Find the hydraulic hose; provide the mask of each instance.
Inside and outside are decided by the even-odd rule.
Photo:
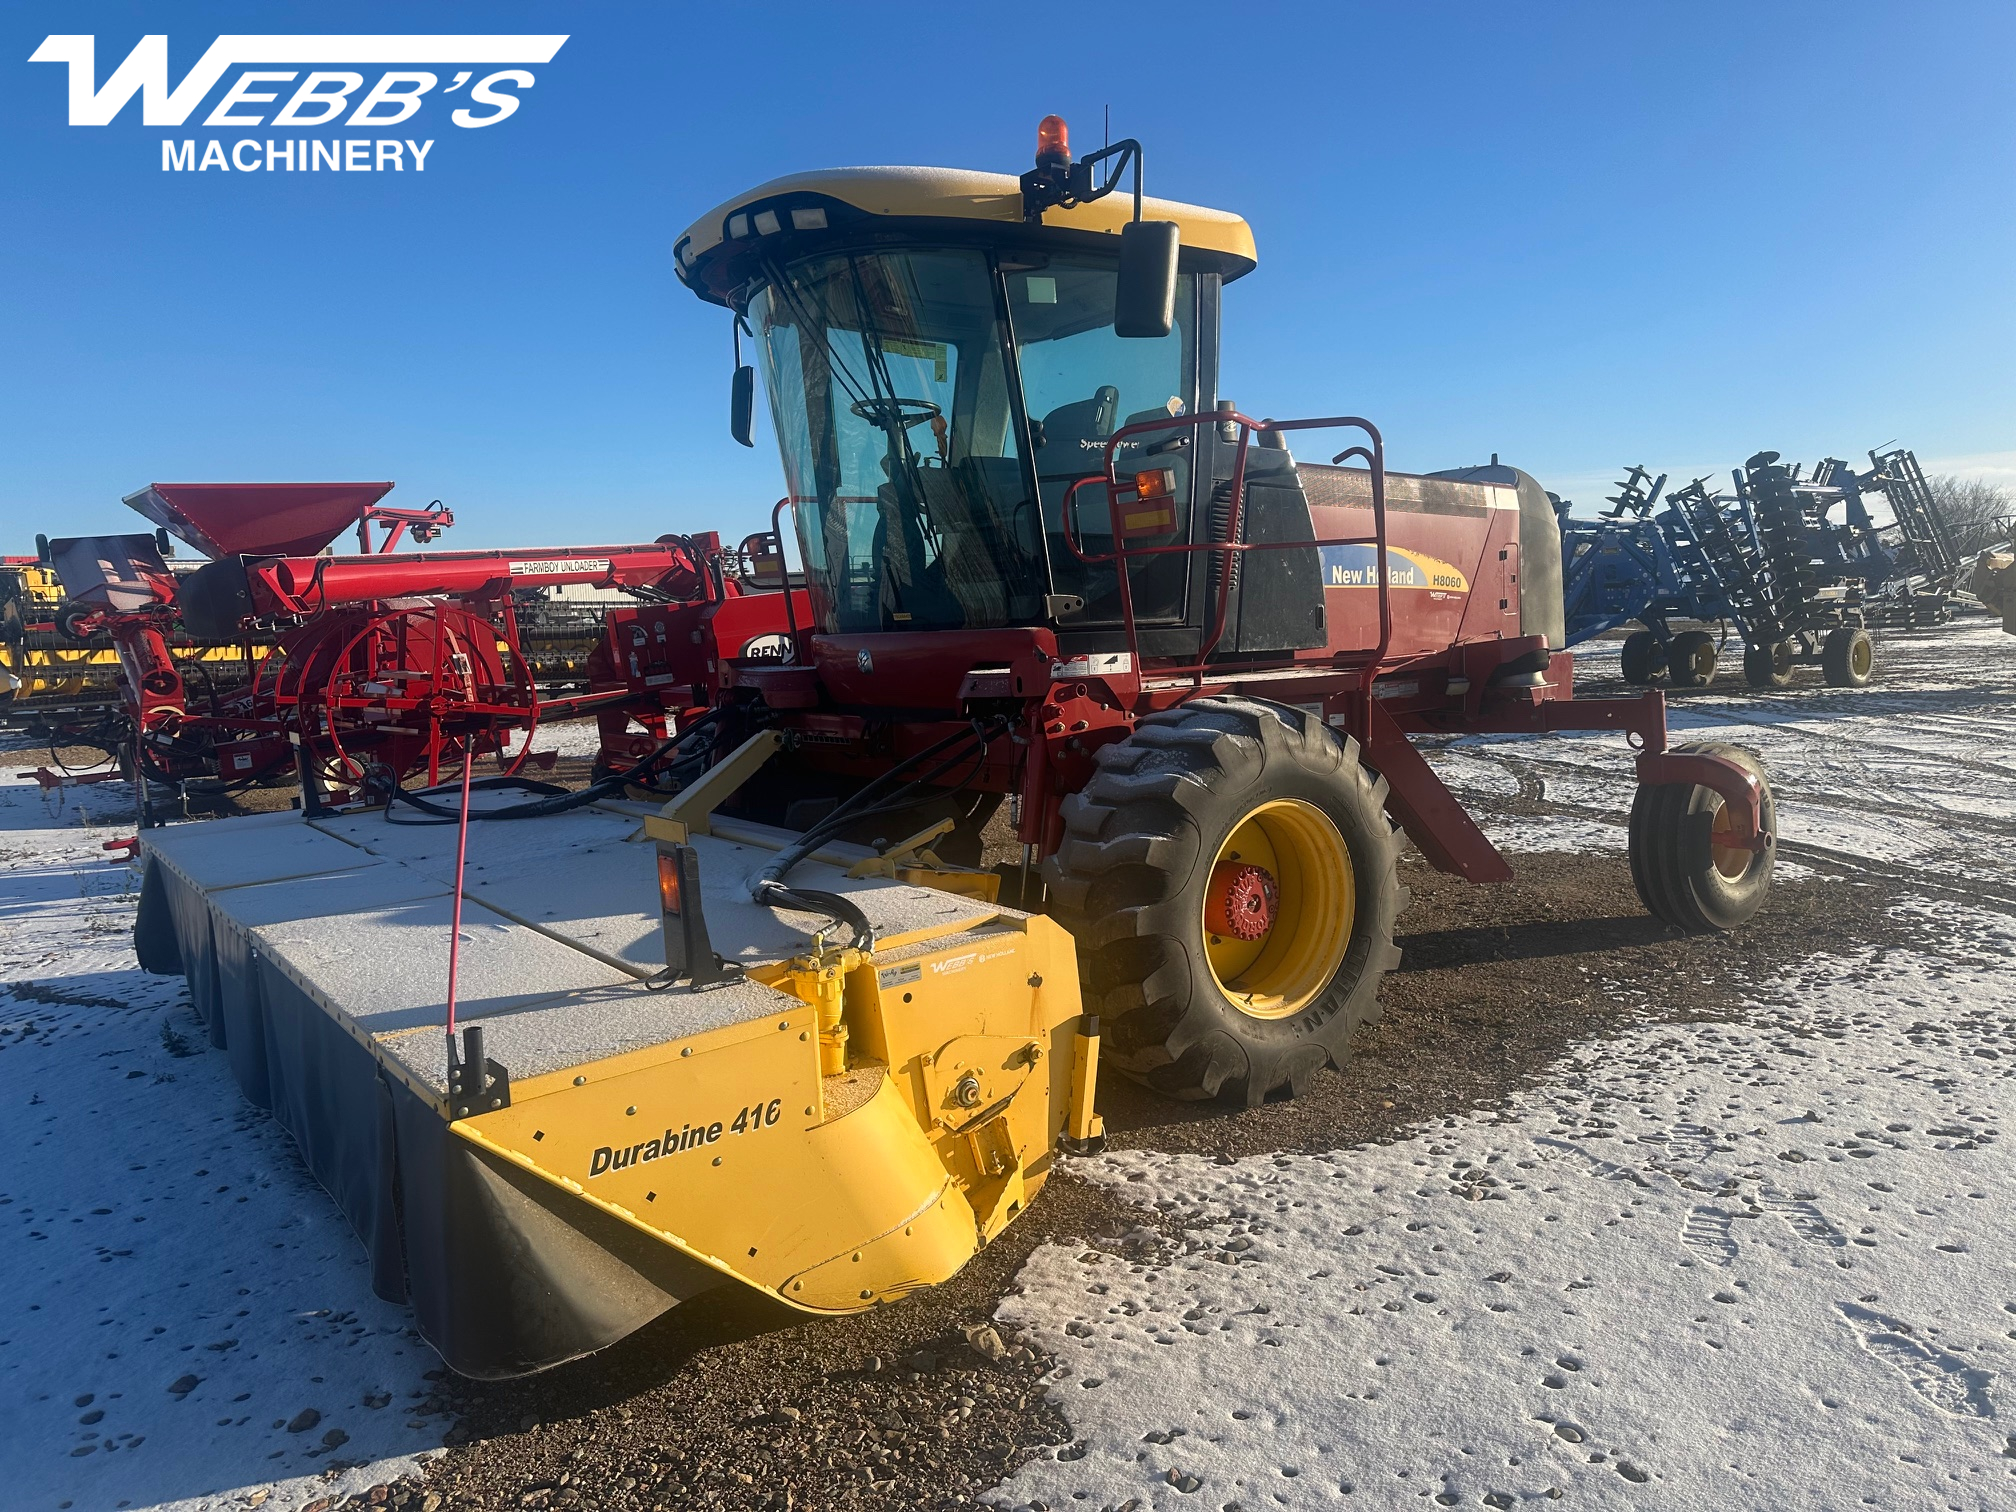
[[[852,946],[869,950],[874,944],[874,927],[855,903],[835,893],[790,888],[782,881],[789,871],[843,829],[862,820],[912,808],[934,781],[973,754],[983,761],[987,744],[1007,726],[1004,720],[977,721],[897,764],[842,803],[783,850],[751,881],[750,895],[757,904],[825,915],[853,929]],[[950,750],[950,754],[924,775],[895,787],[900,779]]]
[[[760,877],[750,886],[753,900],[765,906],[824,916],[849,927],[852,931],[850,946],[868,951],[874,946],[875,934],[871,921],[852,901],[838,894],[819,890],[803,890],[787,887],[774,880]]]
[[[630,782],[643,779],[669,755],[717,719],[719,710],[709,710],[677,735],[665,741],[631,767],[610,774],[578,790],[516,776],[491,777],[471,783],[472,790],[495,791],[516,789],[541,795],[528,803],[470,812],[470,821],[529,819],[565,813],[618,794]],[[461,809],[435,803],[394,783],[385,789],[387,823],[406,825],[452,824],[461,822]],[[397,805],[404,803],[428,817],[413,819],[394,818]],[[701,751],[689,751],[666,769],[671,772],[703,756]]]

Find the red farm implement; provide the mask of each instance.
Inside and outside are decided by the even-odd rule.
[[[313,801],[322,794],[416,779],[433,785],[471,759],[489,758],[507,775],[523,767],[540,723],[594,716],[602,722],[604,767],[626,768],[664,743],[680,709],[707,705],[720,670],[784,626],[778,595],[753,591],[740,553],[724,552],[713,534],[612,547],[399,553],[404,538],[426,546],[454,522],[445,509],[395,510],[378,503],[391,484],[154,484],[126,502],[213,559],[192,572],[173,572],[156,535],[73,538],[50,542],[49,554],[69,596],[56,619],[72,637],[108,636],[118,653],[135,770],[152,781],[244,786],[299,770]],[[555,691],[527,649],[523,617],[543,612],[547,591],[572,585],[625,592],[637,602],[597,606],[592,645],[570,685]],[[207,675],[193,689],[177,644],[241,646],[244,675],[229,688]],[[360,554],[337,557],[323,548],[355,526]]]

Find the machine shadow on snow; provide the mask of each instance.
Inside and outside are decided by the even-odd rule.
[[[131,971],[70,973],[0,982],[0,997],[11,997],[20,1003],[70,1007],[100,1007],[110,1009],[154,1009],[160,1006],[161,984],[141,980],[144,997],[136,998],[134,976]]]

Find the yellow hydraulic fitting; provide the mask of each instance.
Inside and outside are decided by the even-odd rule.
[[[811,952],[790,959],[784,978],[773,984],[815,1007],[817,1024],[821,1076],[839,1075],[846,1071],[849,1031],[844,1019],[846,977],[867,959],[863,951],[850,947],[828,946],[822,934],[815,935]]]

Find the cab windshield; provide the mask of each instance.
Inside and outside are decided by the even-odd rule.
[[[1191,276],[1180,280],[1177,326],[1166,339],[1120,339],[1111,330],[1116,274],[1111,259],[1029,256],[998,270],[981,250],[951,248],[835,253],[775,268],[748,303],[819,622],[832,632],[1041,624],[1052,588],[1085,601],[1076,623],[1110,622],[1119,615],[1112,569],[1083,566],[1063,543],[1061,505],[1072,480],[1103,473],[1105,440],[1121,425],[1183,412],[1196,401]],[[1132,569],[1137,613],[1152,620],[1181,617],[1183,558],[1161,556]],[[1080,489],[1077,510],[1080,545],[1100,553],[1112,546],[1103,488]],[[1170,432],[1164,456],[1180,476],[1165,541],[1188,531],[1187,433]],[[1162,453],[1152,433],[1126,445]]]
[[[1030,495],[991,268],[983,252],[952,249],[839,254],[796,263],[774,275],[750,302],[749,319],[757,337],[809,579],[822,622],[837,632],[996,626],[1040,620],[1047,586],[1041,520]]]

